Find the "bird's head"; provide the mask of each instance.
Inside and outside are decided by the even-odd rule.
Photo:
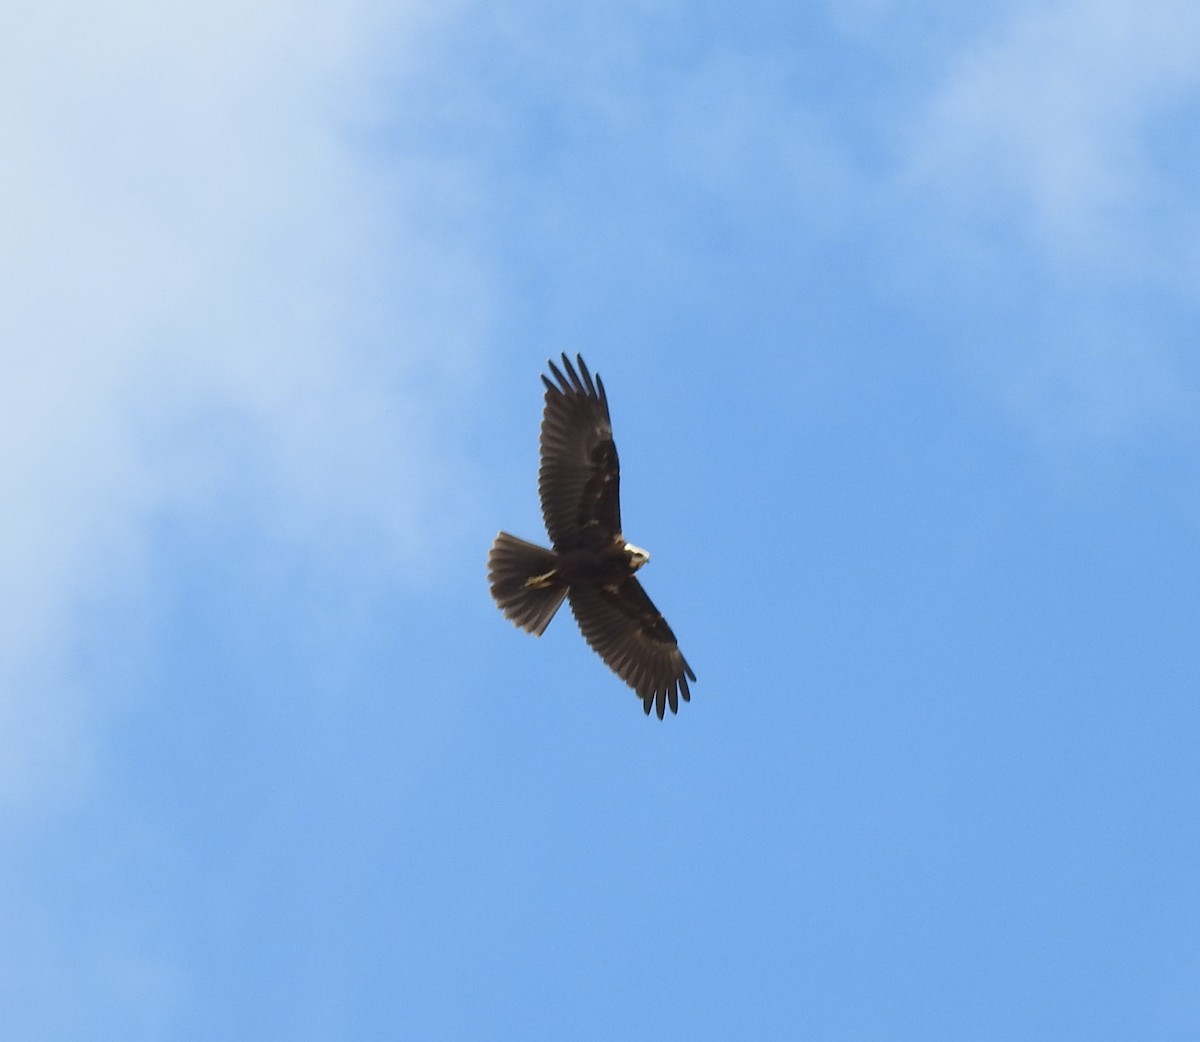
[[[634,571],[639,569],[649,561],[650,556],[647,551],[627,542],[623,546],[631,567]]]

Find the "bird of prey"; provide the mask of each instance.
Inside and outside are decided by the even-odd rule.
[[[690,701],[688,681],[697,679],[679,649],[674,633],[646,594],[635,574],[649,559],[649,553],[624,540],[620,515],[618,455],[613,440],[606,393],[598,373],[593,378],[581,356],[577,356],[578,372],[564,352],[562,359],[565,374],[550,360],[552,378],[541,376],[546,389],[540,440],[539,496],[552,550],[500,531],[488,553],[490,591],[504,614],[520,628],[540,637],[566,597],[588,644],[640,696],[647,716],[653,706],[661,720],[666,706],[677,713],[679,698]]]

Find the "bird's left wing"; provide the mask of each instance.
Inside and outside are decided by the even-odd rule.
[[[568,593],[572,610],[587,642],[601,657],[642,698],[646,714],[654,707],[661,720],[667,705],[677,713],[680,694],[685,702],[690,700],[688,681],[697,679],[680,651],[674,634],[635,577],[631,576],[614,589],[597,586],[572,586]]]

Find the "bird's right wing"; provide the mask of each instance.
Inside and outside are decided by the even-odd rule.
[[[680,651],[674,634],[635,577],[631,576],[614,590],[598,586],[572,586],[568,592],[571,608],[588,643],[601,657],[642,698],[646,714],[654,706],[660,720],[668,703],[673,713],[678,711],[679,697],[690,701],[688,681],[697,679]]]
[[[598,375],[594,380],[580,356],[578,372],[564,353],[565,376],[552,361],[548,364],[556,382],[543,375],[546,391],[540,443],[539,493],[549,536],[556,549],[563,550],[587,546],[608,545],[621,531],[619,496],[619,462],[613,438],[605,391]]]

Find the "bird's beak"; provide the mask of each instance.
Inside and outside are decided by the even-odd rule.
[[[625,543],[625,550],[629,557],[631,565],[635,570],[639,569],[649,561],[650,557],[648,552],[629,543]]]

